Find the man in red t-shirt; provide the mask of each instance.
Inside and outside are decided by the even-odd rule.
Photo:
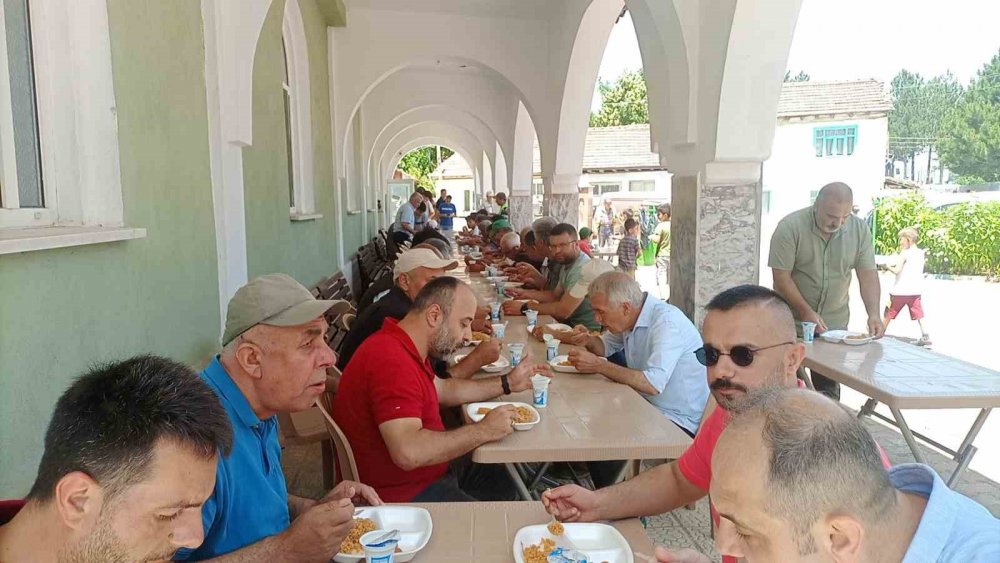
[[[428,283],[416,297],[409,313],[402,320],[386,319],[382,329],[371,336],[360,346],[346,367],[335,398],[334,417],[354,451],[360,479],[375,488],[381,498],[388,502],[511,500],[517,496],[509,476],[501,465],[472,465],[464,455],[484,443],[499,440],[512,432],[515,413],[510,405],[493,408],[481,422],[446,431],[440,415],[440,408],[487,400],[530,388],[530,376],[540,373],[552,376],[547,364],[534,364],[529,356],[505,376],[469,380],[436,378],[429,359],[447,357],[472,335],[470,327],[476,311],[477,299],[470,287],[452,277],[442,277]]]
[[[700,427],[690,447],[675,461],[650,469],[629,480],[607,488],[591,491],[575,485],[562,486],[545,492],[542,498],[548,512],[561,521],[592,521],[661,514],[693,502],[707,495],[712,476],[711,461],[715,446],[730,417],[729,411],[747,396],[747,392],[768,387],[795,387],[801,384],[795,374],[805,356],[805,345],[796,341],[795,322],[787,302],[772,290],[757,285],[742,285],[722,292],[708,303],[702,329],[703,347],[695,353],[707,369],[709,387],[720,408],[716,408]],[[679,556],[658,547],[656,555],[660,562],[700,560],[700,556],[693,553]],[[712,519],[718,524],[718,516],[712,508]]]

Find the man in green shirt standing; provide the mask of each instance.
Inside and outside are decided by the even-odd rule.
[[[796,320],[817,323],[816,334],[835,329],[846,329],[849,321],[849,292],[852,268],[856,272],[862,297],[868,316],[867,328],[870,335],[880,339],[884,331],[879,309],[880,291],[870,230],[865,222],[853,214],[853,193],[847,184],[836,182],[822,187],[813,206],[791,213],[780,221],[772,237],[768,264],[772,271],[774,288],[791,304]],[[838,400],[840,393],[839,384],[813,371],[812,377],[816,390]]]
[[[671,233],[670,229],[671,207],[670,203],[664,203],[656,207],[658,222],[649,241],[656,245],[655,263],[656,267],[656,284],[661,298],[664,298],[663,293],[663,286],[669,285],[669,275],[670,241]]]

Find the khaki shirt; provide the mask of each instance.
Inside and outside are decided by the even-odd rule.
[[[849,318],[849,290],[851,282],[851,270],[872,270],[876,267],[871,234],[867,224],[861,219],[852,214],[841,228],[827,241],[823,239],[822,233],[816,225],[812,206],[789,214],[780,221],[771,239],[768,266],[773,269],[789,270],[793,281],[804,299],[820,316],[830,329],[846,329]]]

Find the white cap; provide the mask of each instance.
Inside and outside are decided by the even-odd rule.
[[[577,298],[582,298],[586,297],[591,283],[598,277],[605,273],[614,271],[615,267],[611,263],[601,259],[592,259],[583,264],[579,280],[569,291],[570,296]]]
[[[460,263],[458,259],[448,259],[442,258],[432,250],[428,248],[412,248],[402,253],[397,259],[393,271],[393,280],[403,273],[407,273],[417,268],[422,267],[437,269],[451,270],[457,268]]]

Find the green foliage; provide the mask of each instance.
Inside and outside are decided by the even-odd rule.
[[[893,108],[889,116],[889,155],[896,160],[910,161],[914,154],[929,148],[933,150],[941,133],[944,116],[954,109],[962,95],[962,87],[949,72],[928,81],[918,74],[903,69],[891,81],[891,93]]]
[[[898,232],[905,227],[916,227],[920,235],[919,247],[926,249],[926,272],[940,274],[1000,276],[1000,202],[963,203],[938,210],[931,207],[920,193],[902,197],[882,199],[876,203],[876,225],[875,248],[877,254],[894,254],[899,252],[898,241]]]
[[[786,70],[784,78],[784,82],[804,82],[810,80],[810,75],[803,71],[799,71],[796,75],[792,75],[790,70]]]
[[[425,146],[413,150],[402,157],[396,168],[414,177],[416,186],[425,188],[436,194],[435,183],[429,176],[440,164],[437,159],[437,146]],[[440,147],[441,160],[442,162],[455,153],[446,147]]]
[[[940,145],[940,151],[942,162],[953,171],[963,176],[977,178],[989,182],[1000,181],[1000,52],[979,71],[960,102],[945,118],[942,129],[943,139]]]
[[[599,112],[591,114],[590,127],[603,127],[649,123],[646,85],[643,71],[626,71],[615,83],[600,81],[598,87],[603,101]]]

